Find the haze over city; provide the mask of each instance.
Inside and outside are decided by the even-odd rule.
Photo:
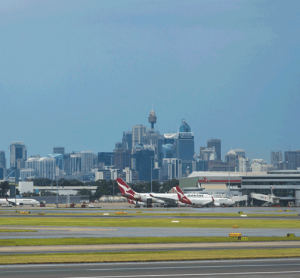
[[[133,0],[107,1],[28,1],[2,0],[0,4],[0,23],[1,45],[0,84],[2,127],[0,146],[9,158],[8,147],[12,141],[23,141],[28,149],[28,156],[38,154],[42,156],[51,152],[54,146],[64,146],[68,152],[86,150],[96,152],[113,150],[115,143],[121,139],[123,131],[130,130],[134,124],[142,124],[149,127],[147,120],[153,105],[157,118],[156,127],[161,134],[178,131],[182,119],[186,119],[194,134],[195,142],[195,152],[199,155],[199,146],[205,146],[208,139],[217,138],[222,140],[222,160],[229,149],[244,148],[249,158],[261,158],[269,162],[271,150],[299,150],[299,130],[297,125],[300,114],[298,106],[300,98],[299,89],[299,36],[300,30],[299,1],[137,1]]]

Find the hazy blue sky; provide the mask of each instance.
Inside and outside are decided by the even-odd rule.
[[[206,146],[206,139],[217,138],[222,140],[222,159],[231,148],[245,148],[247,157],[269,160],[271,150],[300,149],[299,137],[300,101],[300,0],[281,1],[272,0],[268,1],[144,0],[86,0],[32,1],[0,0],[0,79],[1,123],[0,150],[5,150],[8,158],[8,147],[11,141],[23,141],[27,146],[29,155],[51,153],[53,146],[64,146],[67,152],[84,150],[101,151],[112,151],[115,143],[121,139],[123,131],[131,130],[132,125],[143,124],[149,127],[148,116],[153,104],[158,118],[156,126],[161,133],[176,132],[183,117],[187,121],[195,135],[195,150],[199,155],[199,146]]]

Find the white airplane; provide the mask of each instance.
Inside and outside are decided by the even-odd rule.
[[[178,196],[179,201],[186,204],[194,205],[198,205],[203,206],[208,204],[213,203],[213,198],[212,196],[208,194],[196,193],[190,193],[186,195],[183,193],[179,187],[180,186],[176,186],[176,188]]]
[[[137,202],[131,199],[128,199],[127,197],[127,202],[130,204],[138,206],[144,206],[145,208],[146,204],[147,203],[142,202],[138,202],[137,200]]]
[[[0,205],[9,205],[16,206],[29,205],[33,206],[36,205],[40,205],[40,202],[34,199],[17,199],[9,198],[11,199],[4,198],[6,199],[0,199]]]
[[[169,203],[173,203],[174,201],[174,199],[162,200],[162,198],[158,198],[157,196],[164,195],[176,195],[174,194],[166,194],[146,193],[138,193],[131,189],[121,178],[117,178],[116,180],[118,184],[122,196],[127,198],[136,202],[142,202],[147,203],[147,199],[152,199],[152,203],[157,203],[161,205],[168,205]],[[175,202],[176,203],[178,199],[176,198],[177,199]]]
[[[234,202],[231,198],[227,197],[222,197],[218,198],[213,198],[214,202],[214,206],[218,207],[222,205],[233,206],[235,204],[235,200]]]

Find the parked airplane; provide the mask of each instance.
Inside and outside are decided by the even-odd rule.
[[[222,197],[218,198],[213,198],[214,202],[214,206],[217,206],[218,207],[222,205],[231,206],[233,206],[235,204],[235,200],[234,202],[231,198],[227,197]]]
[[[138,193],[131,189],[121,178],[117,178],[116,180],[118,184],[119,188],[121,192],[121,195],[127,198],[135,201],[147,203],[147,199],[152,199],[152,203],[158,203],[165,206],[166,202],[155,197],[152,197],[151,194],[147,193]]]
[[[176,186],[176,188],[178,196],[179,201],[187,204],[194,205],[198,205],[203,206],[208,204],[213,203],[213,199],[211,195],[198,193],[190,193],[186,195],[183,193],[179,187],[180,186]]]
[[[9,205],[16,206],[29,205],[33,206],[36,205],[40,205],[40,202],[34,199],[15,199],[11,198],[9,199],[5,198],[7,199],[0,199],[0,205]]]

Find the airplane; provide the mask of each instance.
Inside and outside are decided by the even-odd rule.
[[[177,194],[178,194],[178,198],[180,202],[185,203],[191,205],[199,205],[203,206],[208,204],[213,203],[213,198],[211,195],[199,193],[190,193],[186,195],[183,193],[179,187],[180,186],[176,186]]]
[[[213,198],[214,200],[214,206],[218,207],[222,205],[233,206],[235,204],[235,200],[234,202],[231,198],[227,197],[221,197],[223,198],[219,197],[221,198]]]
[[[6,199],[0,199],[0,205],[9,205],[16,206],[29,205],[33,206],[36,205],[40,205],[40,202],[34,199],[15,199],[9,198],[11,199],[4,198]]]
[[[158,203],[162,205],[164,205],[166,202],[155,197],[152,197],[151,194],[147,193],[138,193],[131,189],[121,178],[117,178],[116,180],[118,184],[122,196],[135,201],[138,202],[142,202],[147,203],[147,199],[152,199],[152,203]]]

